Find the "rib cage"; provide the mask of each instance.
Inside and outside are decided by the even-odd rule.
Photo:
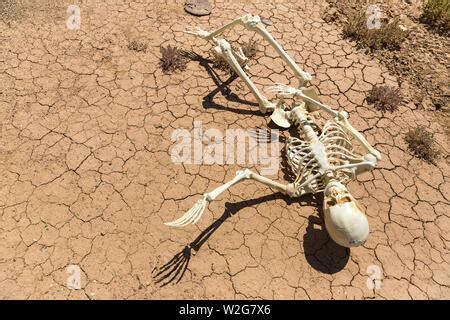
[[[286,150],[288,162],[293,172],[296,176],[295,185],[304,191],[315,193],[323,191],[325,187],[320,171],[320,166],[311,149],[309,142],[292,136],[288,141]],[[328,162],[332,169],[345,164],[361,162],[361,156],[355,153],[352,145],[343,129],[338,123],[333,120],[328,120],[325,125],[322,132],[319,136],[319,140],[322,144],[325,150]],[[339,169],[334,171],[335,177],[344,184],[353,177],[353,172],[349,169]]]

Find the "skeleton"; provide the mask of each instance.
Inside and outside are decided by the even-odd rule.
[[[361,133],[356,130],[348,121],[348,114],[344,111],[336,111],[318,101],[318,97],[314,90],[306,87],[312,76],[301,69],[287,54],[268,32],[258,16],[247,14],[212,32],[208,32],[197,27],[189,27],[184,32],[215,42],[214,50],[227,61],[232,68],[243,80],[256,98],[262,113],[272,111],[271,120],[279,126],[285,128],[295,125],[303,135],[304,139],[292,137],[287,141],[286,154],[290,168],[296,177],[294,182],[282,184],[248,170],[238,171],[233,179],[212,191],[207,193],[188,211],[181,218],[165,224],[174,227],[181,227],[198,222],[208,204],[233,185],[247,179],[253,180],[293,197],[324,192],[324,214],[325,226],[332,239],[341,246],[351,247],[363,244],[369,235],[368,221],[362,209],[344,185],[360,174],[373,169],[381,158],[381,154],[369,144]],[[280,98],[279,102],[274,104],[261,94],[244,70],[248,70],[247,61],[242,49],[234,50],[225,39],[216,38],[219,34],[236,25],[242,25],[247,29],[258,33],[274,48],[291,69],[299,82],[298,89],[282,84],[276,84],[270,87],[270,91],[277,94]],[[333,118],[326,122],[320,135],[310,113],[322,109]],[[360,154],[355,151],[348,135],[354,138],[361,146],[365,154]],[[291,105],[285,103],[285,98],[293,98],[297,98]]]

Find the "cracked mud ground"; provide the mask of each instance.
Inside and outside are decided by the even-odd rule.
[[[448,150],[447,135],[434,114],[405,103],[395,112],[383,114],[367,105],[364,98],[374,84],[397,85],[398,81],[380,62],[365,55],[342,37],[338,26],[326,23],[321,18],[321,6],[297,1],[246,3],[217,1],[211,16],[198,18],[187,15],[182,8],[183,1],[152,2],[130,1],[81,2],[82,26],[80,31],[66,30],[67,2],[43,1],[37,8],[15,7],[15,1],[6,1],[11,7],[0,23],[0,299],[63,298],[75,299],[128,298],[225,298],[344,299],[351,298],[406,299],[450,299],[449,209],[450,179],[446,156],[441,157],[434,166],[411,156],[403,140],[406,130],[422,124],[434,132],[440,149]],[[202,62],[190,60],[185,71],[166,75],[159,68],[159,46],[171,44],[208,59],[211,45],[181,32],[189,24],[211,30],[248,11],[273,20],[268,29],[300,66],[315,75],[313,82],[324,102],[349,112],[351,121],[382,154],[383,158],[377,169],[350,183],[349,189],[366,209],[371,229],[370,237],[364,246],[349,251],[334,244],[325,231],[319,210],[321,197],[291,200],[253,182],[240,183],[210,205],[199,224],[179,230],[166,227],[163,223],[181,215],[204,193],[232,178],[244,165],[176,165],[170,160],[171,134],[175,128],[192,129],[193,120],[202,120],[204,129],[268,127],[268,119],[259,113],[252,97],[238,78],[228,86],[237,99],[226,99]],[[250,72],[260,88],[275,82],[296,83],[274,51],[264,44],[250,66]],[[187,268],[181,280],[162,287],[154,279],[155,269],[172,260]],[[81,290],[68,290],[66,267],[71,264],[79,265],[82,271]],[[367,289],[368,269],[372,265],[379,266],[382,272],[381,289]],[[249,39],[253,34],[237,29],[225,34],[232,41]],[[146,52],[130,51],[127,46],[134,39],[148,44]],[[284,181],[282,170],[271,178]],[[218,71],[221,80],[226,81],[228,75]]]

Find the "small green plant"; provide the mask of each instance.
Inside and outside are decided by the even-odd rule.
[[[408,131],[405,137],[405,140],[408,145],[408,148],[412,151],[415,156],[428,162],[434,164],[436,159],[440,152],[436,149],[433,134],[426,130],[426,126],[419,126],[415,128]]]
[[[428,0],[424,7],[421,19],[424,23],[428,24],[434,28],[438,31],[447,35],[449,35],[450,31],[450,0]]]
[[[161,47],[160,50],[161,54],[160,65],[164,73],[172,72],[178,70],[182,71],[186,69],[187,58],[185,56],[184,52],[176,47],[174,47],[170,46],[165,47]]]
[[[398,25],[398,20],[396,19],[389,22],[381,21],[381,27],[378,29],[369,29],[367,26],[367,18],[365,12],[359,12],[361,13],[354,14],[349,17],[343,28],[343,33],[344,37],[350,38],[356,41],[360,47],[367,48],[371,50],[387,49],[392,50],[398,50],[406,37],[406,31],[402,30]]]
[[[132,40],[128,45],[128,49],[133,51],[140,52],[146,52],[148,46],[147,45],[147,44],[137,40]]]
[[[401,101],[401,97],[398,88],[387,86],[374,86],[369,93],[366,99],[368,103],[373,104],[378,110],[383,111],[387,111],[392,112],[396,110]]]
[[[220,70],[225,71],[233,75],[234,71],[225,59],[214,51],[213,55],[211,58],[213,67]],[[259,50],[258,46],[256,41],[252,40],[245,42],[240,46],[245,56],[250,60],[254,58]],[[233,46],[233,51],[238,52],[239,52],[237,48]]]

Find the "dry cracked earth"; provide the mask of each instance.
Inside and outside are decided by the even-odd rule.
[[[450,299],[450,224],[449,215],[450,177],[446,155],[432,165],[411,156],[403,139],[407,129],[423,124],[434,132],[440,150],[448,150],[447,135],[432,113],[404,103],[396,112],[383,114],[365,103],[367,92],[376,84],[397,85],[398,81],[380,62],[367,56],[342,37],[338,26],[324,22],[321,17],[322,6],[305,1],[216,1],[212,15],[194,18],[183,11],[183,1],[80,1],[82,23],[80,31],[66,29],[68,1],[17,1],[7,0],[0,23],[0,299],[126,299],[171,298],[212,299],[216,298],[313,299]],[[211,204],[198,224],[174,230],[162,224],[181,215],[204,193],[231,179],[237,170],[248,167],[258,171],[260,166],[241,165],[173,164],[170,156],[172,132],[179,127],[192,131],[193,121],[202,121],[204,129],[268,127],[268,117],[260,114],[254,99],[239,78],[221,87],[228,75],[211,67],[208,61],[211,45],[181,32],[188,25],[199,25],[206,29],[217,27],[247,12],[270,18],[273,23],[268,29],[300,66],[314,74],[313,83],[324,102],[349,112],[351,121],[383,155],[378,168],[349,184],[349,189],[366,209],[372,232],[364,246],[348,250],[333,243],[324,229],[320,196],[292,200],[250,181],[235,186]],[[274,82],[297,83],[272,48],[260,41],[259,51],[250,65],[250,72],[259,88]],[[160,46],[169,44],[193,53],[185,71],[164,74],[159,67]],[[81,268],[81,290],[66,287],[69,264]],[[240,42],[254,36],[238,28],[225,34],[227,39]],[[129,51],[128,45],[134,39],[148,45],[146,52]],[[380,271],[381,287],[369,289],[371,283],[373,266]],[[271,178],[285,182],[285,174],[281,171]]]

